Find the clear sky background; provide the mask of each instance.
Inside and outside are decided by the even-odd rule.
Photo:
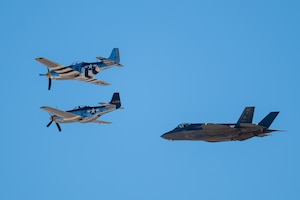
[[[299,159],[300,145],[299,121],[300,51],[300,1],[259,0],[247,1],[195,0],[177,1],[154,0],[148,1],[129,0],[101,1],[57,1],[12,0],[0,2],[0,13],[1,75],[0,83],[1,93],[0,169],[0,199],[46,199],[141,199],[145,200],[162,199],[229,199],[233,200],[248,199],[300,199],[300,163]],[[182,122],[213,122],[217,123],[236,122],[245,106],[256,106],[254,122],[258,123],[270,111],[281,111],[271,128],[288,131],[273,133],[271,137],[255,138],[241,142],[210,143],[199,141],[180,141],[172,142],[162,139],[160,135],[172,129]],[[110,82],[110,86],[103,87],[76,81],[53,81],[51,91],[47,90],[48,79],[37,74],[47,72],[46,67],[35,61],[35,57],[45,57],[64,65],[68,65],[75,61],[96,61],[96,56],[108,57],[113,47],[120,48],[122,68],[114,67],[99,74],[95,78]],[[125,108],[102,116],[100,120],[111,121],[112,125],[82,124],[61,124],[63,132],[59,133],[55,124],[46,129],[50,115],[39,108],[43,106],[50,106],[65,110],[71,109],[79,105],[95,105],[99,102],[109,102],[113,92],[120,92],[122,103]]]

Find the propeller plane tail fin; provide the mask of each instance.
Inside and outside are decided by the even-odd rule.
[[[116,105],[116,109],[122,108],[121,107],[121,103],[120,96],[118,92],[117,92],[115,93],[114,93],[110,102],[110,104]]]
[[[120,64],[120,57],[119,48],[113,48],[113,49],[109,57],[110,58],[106,58],[99,56],[96,57],[100,60],[101,60],[108,65],[115,65],[121,67],[124,65]]]

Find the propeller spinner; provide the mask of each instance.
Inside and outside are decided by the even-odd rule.
[[[48,123],[46,127],[48,127],[52,124],[53,120],[56,124],[59,131],[60,132],[61,132],[61,128],[59,124],[59,122],[58,124],[55,120],[55,117],[53,116],[50,117],[50,122]]]
[[[46,76],[47,77],[49,81],[48,82],[48,90],[52,89],[51,88],[51,81],[52,83],[51,77],[51,73],[47,67],[48,71],[46,74],[40,74],[40,76]]]

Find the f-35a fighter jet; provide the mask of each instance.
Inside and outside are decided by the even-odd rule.
[[[175,140],[201,140],[209,142],[234,141],[238,140],[241,141],[249,139],[256,136],[261,137],[268,136],[272,132],[280,130],[275,130],[269,129],[270,126],[279,113],[280,112],[270,112],[264,119],[260,121],[257,125],[252,123],[253,116],[254,112],[254,107],[246,107],[244,110],[237,123],[227,124],[203,123],[184,123],[179,125],[173,130],[162,135],[161,137],[172,141]]]

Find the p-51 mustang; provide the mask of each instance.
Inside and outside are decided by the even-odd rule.
[[[99,85],[108,85],[110,84],[92,77],[100,72],[113,66],[120,66],[118,67],[124,66],[120,62],[119,48],[114,48],[111,53],[108,59],[103,57],[97,56],[99,57],[95,57],[101,61],[97,62],[77,62],[72,64],[68,66],[64,66],[45,58],[39,58],[34,59],[47,66],[49,72],[45,74],[40,74],[40,76],[45,76],[49,79],[48,88],[49,91],[51,87],[51,79],[58,80],[76,80],[83,81]]]
[[[91,106],[76,107],[75,109],[67,111],[63,111],[53,108],[45,106],[44,106],[40,108],[52,114],[50,118],[51,121],[48,123],[47,128],[51,125],[53,121],[55,122],[57,126],[59,131],[61,131],[61,127],[60,127],[59,123],[70,123],[74,122],[87,123],[110,124],[111,122],[102,121],[96,119],[98,118],[104,114],[108,113],[117,109],[123,108],[121,106],[120,96],[119,93],[114,93],[112,98],[110,102],[106,103],[100,102],[102,106],[98,106],[90,107]]]
[[[175,129],[160,136],[165,139],[171,140],[201,140],[209,142],[213,142],[230,141],[237,140],[241,141],[249,139],[256,136],[261,137],[268,136],[272,132],[280,130],[273,130],[269,128],[272,123],[277,116],[279,112],[271,112],[261,121],[257,125],[252,123],[253,116],[254,112],[254,107],[246,107],[244,110],[237,123],[229,124],[200,123],[186,123],[178,125]]]

